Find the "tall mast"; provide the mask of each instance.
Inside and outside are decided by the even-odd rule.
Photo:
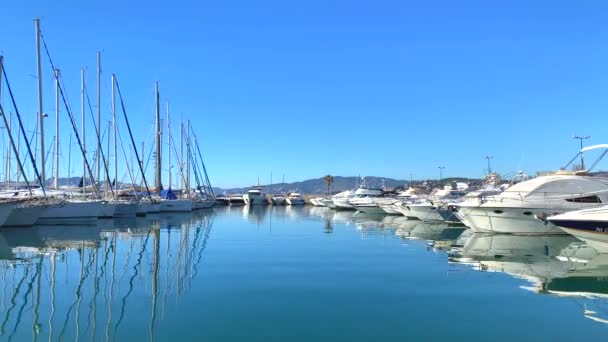
[[[108,139],[107,142],[107,148],[108,154],[110,150],[111,132],[111,121],[108,121],[107,130]],[[108,179],[106,189],[106,193],[111,187],[111,183],[112,181],[110,177],[109,170],[109,155],[108,158],[106,160],[106,168],[108,171]]]
[[[59,168],[59,110],[59,101],[60,91],[59,89],[60,85],[59,80],[60,74],[60,70],[56,68],[55,73],[56,97],[56,125],[55,154],[55,164],[56,166],[55,171],[55,175],[54,186],[55,190],[58,190]]]
[[[98,154],[96,166],[97,170],[97,181],[100,181],[101,167],[101,140],[98,138],[101,137],[101,94],[101,55],[99,50],[97,53],[97,131],[98,141],[97,154]]]
[[[11,147],[7,146],[7,176],[5,177],[6,185],[5,183],[5,188],[9,188],[10,186],[10,175],[10,157],[11,159],[10,152],[10,148]],[[2,79],[2,70],[3,56],[0,56],[0,101],[1,99]],[[11,127],[12,114],[9,114],[9,126],[8,130],[10,131]]]
[[[180,162],[179,160],[180,164],[179,169],[182,170],[184,158],[183,153],[183,129],[184,131],[183,125],[183,121],[181,118],[181,113],[180,115]],[[185,185],[183,180],[181,180],[181,188],[183,193],[184,185]]]
[[[161,178],[161,134],[160,115],[159,100],[158,81],[155,82],[156,106],[156,130],[155,153],[155,186],[158,192],[160,190],[162,185]]]
[[[112,74],[112,86],[111,90],[112,104],[112,109],[114,136],[114,179],[116,183],[114,185],[116,189],[118,186],[117,182],[118,176],[118,160],[117,155],[118,157],[117,148],[117,129],[116,114],[115,91],[115,74]]]
[[[190,188],[191,190],[190,183],[190,158],[191,152],[190,147],[191,149],[190,132],[190,120],[188,120],[187,123],[187,130],[188,128],[187,135],[187,155],[188,157],[186,163],[187,176],[186,177],[186,184],[188,195],[190,192]]]
[[[12,150],[11,149],[7,147],[7,180],[9,188],[10,188],[11,178],[11,159],[12,155],[11,154]],[[12,130],[12,114],[13,113],[9,112],[9,130]],[[0,71],[1,73],[1,69]]]
[[[167,114],[167,128],[168,134],[167,143],[168,151],[167,149],[168,155],[168,178],[169,176],[168,185],[169,189],[171,188],[172,184],[171,160],[171,140],[170,119],[169,108],[169,104],[168,100],[166,106]]]
[[[86,162],[86,127],[85,122],[86,124],[85,117],[85,70],[84,66],[81,70],[81,85],[82,107],[82,139],[83,161],[83,165],[82,188],[82,193],[86,195],[86,175],[87,171]]]
[[[41,39],[40,26],[40,21],[39,17],[34,19],[35,24],[36,36],[37,64],[38,92],[38,116],[40,132],[40,155],[41,171],[40,175],[43,183],[46,181],[45,172],[45,156],[44,133],[44,124],[42,88],[42,73],[41,56],[40,43]]]

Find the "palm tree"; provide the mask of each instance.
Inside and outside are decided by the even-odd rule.
[[[330,194],[331,184],[333,183],[334,179],[334,177],[330,175],[326,175],[324,178],[325,181],[327,185],[327,191],[328,195]]]

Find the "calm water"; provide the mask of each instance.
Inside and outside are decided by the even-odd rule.
[[[608,337],[608,266],[608,257],[568,237],[547,237],[475,236],[462,228],[426,224],[397,217],[373,217],[314,208],[223,208],[191,214],[158,216],[128,221],[100,221],[96,227],[40,227],[0,230],[0,340],[5,341],[116,341],[139,340],[172,341],[201,340],[225,341],[316,340],[349,341],[395,341],[427,339],[486,340],[577,340]]]

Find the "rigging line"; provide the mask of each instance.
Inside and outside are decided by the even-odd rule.
[[[130,136],[131,142],[135,151],[136,158],[139,166],[146,189],[148,196],[152,202],[152,197],[149,188],[148,183],[146,179],[145,174],[140,161],[139,154],[137,150],[136,146],[128,119],[121,91],[119,86],[117,77],[115,75],[115,80],[116,86],[118,93],[123,114],[128,130]]]
[[[64,92],[64,88],[62,84],[59,89],[63,102],[65,106],[73,128],[77,142],[82,154],[84,163],[90,178],[93,184],[93,189],[97,197],[100,197],[100,195],[98,187],[94,180],[93,174],[88,161],[86,157],[86,152],[84,148],[78,132],[77,126],[74,118],[72,112],[69,107]],[[41,38],[46,54],[53,69],[56,69],[53,63],[47,46],[45,40],[41,33]],[[87,186],[86,185],[83,179],[83,187]],[[54,78],[58,79],[57,74]],[[85,175],[82,176],[85,178]]]
[[[125,164],[133,187],[133,192],[135,197],[138,198],[137,194],[135,190],[136,183],[133,174],[129,165],[129,161],[126,154],[122,140],[122,139],[119,133],[119,129],[118,125],[116,125],[116,129],[118,138],[122,152],[123,152],[123,156],[125,160]]]
[[[95,118],[92,111],[92,108],[87,88],[85,86],[85,91],[87,102],[88,102],[89,112],[93,122],[94,126],[95,135],[96,135],[99,148],[98,152],[102,159],[104,165],[104,169],[106,174],[107,181],[110,187],[111,192],[115,195],[114,193],[114,189],[111,184],[109,171],[108,168],[108,164],[106,164],[106,160],[105,156],[103,152],[103,146],[101,137],[99,136],[97,123],[95,122]],[[99,179],[98,182],[100,181]]]
[[[196,149],[198,153],[203,169],[204,172],[207,185],[208,186],[212,196],[215,197],[215,195],[213,191],[212,186],[209,180],[208,174],[206,169],[202,155],[200,151],[197,135],[196,134],[190,125],[190,129],[195,141]]]
[[[3,66],[2,71],[9,94],[10,95],[12,104],[19,122],[19,126],[22,134],[24,137],[29,157],[32,164],[38,180],[44,195],[46,198],[46,193],[43,182],[37,168],[31,149],[30,143],[27,137],[21,118],[21,116],[16,105],[16,103],[7,75],[5,66],[4,68]],[[42,113],[39,114],[42,115]]]
[[[16,157],[20,171],[24,177],[27,186],[29,190],[30,196],[32,193],[31,188],[29,182],[26,177],[22,162],[19,158],[18,150],[14,143],[13,136],[12,138],[12,133],[9,132],[8,136],[9,136],[10,141],[11,145]],[[6,123],[6,117],[4,113],[4,111],[1,104],[0,105],[0,114],[2,117],[5,123]]]
[[[185,185],[186,183],[186,178],[183,172],[183,163],[180,159],[172,136],[169,133],[170,140],[170,144],[173,148],[176,158],[179,162],[180,166],[179,170],[183,181]],[[188,194],[190,191],[190,189],[188,189]],[[171,152],[170,150],[169,153]]]

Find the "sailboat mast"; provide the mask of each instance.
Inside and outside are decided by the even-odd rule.
[[[99,50],[97,53],[97,136],[101,138],[101,55]],[[96,166],[97,170],[97,181],[100,181],[101,167],[101,141],[98,137],[98,141],[97,154],[98,154]]]
[[[181,113],[180,116],[180,165],[179,169],[182,170],[183,166],[184,157],[183,154],[183,129],[184,131],[183,125],[183,121],[181,118]],[[184,182],[182,179],[181,184],[181,189],[183,192],[184,186]]]
[[[38,91],[38,116],[40,132],[40,155],[41,171],[40,175],[43,183],[46,181],[45,172],[45,156],[44,133],[44,123],[43,106],[42,83],[42,76],[41,53],[40,44],[41,38],[40,25],[40,21],[39,17],[34,19],[36,34],[37,65]]]
[[[111,132],[111,121],[108,120],[107,129],[108,140],[107,141],[107,148],[108,154],[110,150]],[[112,183],[111,177],[109,171],[109,155],[108,158],[106,160],[106,168],[108,171],[108,177],[106,189],[106,193],[111,187],[111,181]]]
[[[115,74],[112,74],[112,79],[111,77],[112,83],[111,91],[112,107],[113,126],[114,142],[114,179],[115,183],[114,186],[116,190],[118,187],[118,164],[117,141],[117,130],[116,113],[115,90]],[[115,196],[116,198],[116,191]]]
[[[187,135],[187,155],[188,157],[186,163],[187,176],[186,177],[186,185],[188,193],[190,193],[190,188],[191,190],[190,183],[190,160],[189,156],[191,155],[191,150],[190,129],[190,120],[188,120],[187,123],[187,130],[188,128]]]
[[[86,127],[85,122],[86,124],[85,117],[85,70],[84,66],[81,70],[81,85],[82,107],[82,139],[83,161],[83,165],[82,188],[82,193],[86,195],[86,175],[87,171],[86,162]]]
[[[55,73],[56,99],[56,127],[55,152],[55,172],[54,189],[58,191],[59,182],[58,184],[59,174],[59,117],[59,94],[60,96],[59,89],[60,85],[59,80],[60,74],[60,70],[56,68]]]
[[[9,188],[10,188],[10,184],[12,180],[11,173],[11,156],[12,158],[11,152],[12,152],[10,148],[7,147],[7,180]],[[9,112],[9,130],[12,130],[12,113]]]
[[[168,136],[167,141],[168,163],[167,168],[168,166],[168,185],[169,189],[171,189],[172,183],[171,160],[171,136],[170,121],[169,106],[169,102],[167,101],[166,107],[167,113],[166,115]]]
[[[156,106],[156,127],[155,156],[155,186],[158,192],[160,190],[162,185],[161,184],[161,137],[160,112],[158,84],[158,81],[155,82]]]

